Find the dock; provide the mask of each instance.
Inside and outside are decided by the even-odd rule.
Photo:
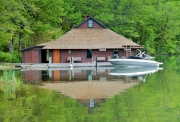
[[[16,67],[21,67],[23,69],[29,69],[44,68],[72,68],[77,67],[75,68],[80,67],[113,67],[113,65],[109,62],[98,62],[96,63],[14,63],[13,65]]]

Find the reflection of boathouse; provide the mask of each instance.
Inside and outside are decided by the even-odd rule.
[[[131,79],[131,81],[137,79],[137,77],[150,74],[162,69],[163,68],[155,67],[134,67],[130,68],[122,67],[119,69],[120,68],[108,67],[97,67],[99,68],[91,67],[77,67],[72,69],[68,68],[62,68],[54,69],[50,68],[45,70],[26,70],[22,71],[23,80],[27,82],[32,81],[30,82],[43,81],[59,82],[74,81],[90,81],[95,80],[100,81],[117,80],[121,80],[128,81],[124,79]]]
[[[46,83],[46,81],[51,82],[46,85],[45,86],[45,87],[56,90],[59,90],[64,94],[73,98],[77,99],[82,102],[84,100],[84,104],[88,104],[86,100],[91,98],[96,99],[94,98],[99,99],[99,100],[95,102],[100,102],[102,98],[106,98],[116,94],[123,91],[125,89],[137,83],[138,82],[136,78],[134,79],[130,78],[130,82],[127,77],[121,77],[108,75],[109,71],[114,68],[109,68],[105,67],[107,68],[103,68],[96,70],[96,68],[89,69],[83,70],[79,69],[59,70],[42,70],[44,71],[38,70],[26,70],[22,71],[23,80],[26,82],[36,83],[39,84]]]
[[[77,101],[81,103],[88,108],[88,113],[92,113],[93,112],[93,108],[99,106],[100,103],[105,102],[105,99],[108,98],[113,97],[113,96],[125,91],[126,89],[131,87],[135,85],[140,81],[142,80],[137,77],[142,76],[139,74],[146,75],[150,73],[153,73],[159,70],[159,68],[138,68],[122,69],[122,68],[119,70],[115,68],[109,67],[99,67],[98,69],[90,67],[86,69],[80,69],[76,68],[72,69],[63,69],[59,70],[55,69],[51,69],[42,71],[34,70],[26,70],[22,72],[24,81],[29,82],[42,84],[41,80],[48,81],[48,82],[49,83],[45,82],[39,87],[48,89],[55,90],[69,97],[73,98]],[[126,73],[124,74],[122,76],[122,73]],[[116,74],[111,74],[114,73]],[[131,75],[129,74],[132,73]]]
[[[63,35],[59,38],[54,41],[49,41],[51,42],[44,43],[31,47],[22,50],[22,62],[25,63],[47,63],[50,61],[53,63],[65,63],[73,61],[76,62],[82,63],[93,62],[97,59],[97,61],[102,62],[106,62],[108,59],[118,57],[122,57],[128,55],[135,55],[136,48],[137,49],[142,48],[141,46],[126,38],[114,32],[92,17],[88,17],[85,20],[73,29]]]
[[[39,82],[43,81],[58,82],[75,81],[86,81],[90,80],[91,82],[92,78],[94,80],[107,80],[108,76],[108,70],[111,70],[109,69],[103,69],[96,71],[96,68],[93,67],[92,69],[84,69],[84,70],[76,68],[72,69],[67,69],[55,70],[57,69],[51,70],[53,69],[45,70],[26,70],[22,71],[22,76],[24,81],[27,82],[34,82],[39,81]]]
[[[22,71],[24,81],[33,83],[42,84],[41,88],[45,88],[58,91],[65,95],[75,99],[76,100],[81,103],[88,108],[89,113],[93,112],[93,108],[99,106],[100,103],[105,102],[105,99],[113,96],[125,91],[126,89],[131,87],[137,84],[139,80],[135,77],[131,77],[115,76],[109,75],[107,74],[115,68],[109,67],[99,67],[96,71],[96,68],[88,67],[90,68],[84,69],[80,69],[76,68],[72,69],[60,69],[62,70],[51,69],[42,71],[38,70],[26,70]],[[41,81],[44,80],[43,82]],[[45,82],[47,81],[48,83]]]
[[[25,82],[29,82],[41,84],[43,82],[47,82],[45,81],[52,82],[58,82],[79,81],[90,81],[94,80],[99,81],[118,80],[127,81],[127,77],[121,77],[108,75],[109,71],[113,68],[109,68],[105,67],[104,68],[96,70],[96,68],[88,69],[84,69],[84,70],[76,68],[72,69],[56,70],[50,70],[52,69],[46,70],[26,70],[22,71],[22,75],[24,83]],[[132,81],[133,81],[133,78],[128,78]],[[134,79],[135,82],[137,80],[135,79]]]

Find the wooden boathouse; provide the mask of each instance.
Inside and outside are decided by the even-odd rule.
[[[109,60],[108,59],[120,57],[121,58],[128,55],[135,55],[137,49],[143,48],[143,47],[124,37],[109,29],[104,25],[92,17],[88,17],[82,22],[74,28],[57,39],[56,40],[45,43],[40,44],[21,50],[22,54],[22,63],[50,63],[48,62],[55,63],[67,63],[71,62],[76,63],[91,63],[96,61],[101,62],[106,62]]]

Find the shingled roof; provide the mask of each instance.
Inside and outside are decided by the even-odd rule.
[[[104,27],[105,28],[78,28],[79,25],[80,25],[89,19],[92,19],[92,17],[90,17],[84,21],[77,26],[77,27],[64,34],[64,35],[57,39],[53,41],[37,45],[42,45],[44,46],[43,49],[99,49],[103,48],[110,49],[117,49],[124,48],[123,45],[130,45],[137,48],[138,47],[140,47],[141,46],[128,39],[105,27],[103,24],[100,24],[100,25]],[[99,24],[99,22],[94,19],[92,20],[96,21]]]

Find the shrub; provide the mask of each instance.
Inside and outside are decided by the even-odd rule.
[[[21,54],[17,52],[13,52],[12,56],[10,53],[6,52],[0,52],[0,62],[4,62],[13,63],[20,63],[21,61]]]
[[[11,63],[20,63],[21,61],[22,57],[21,53],[17,52],[14,52],[11,59]]]
[[[9,53],[1,52],[0,53],[0,62],[10,62],[11,58],[11,55]]]

